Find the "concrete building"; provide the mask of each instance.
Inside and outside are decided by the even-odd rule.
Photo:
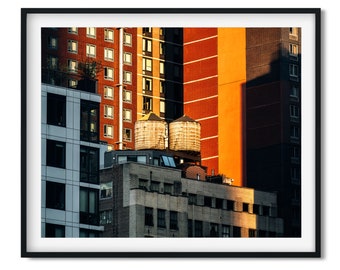
[[[100,135],[98,130],[99,122],[99,107],[101,98],[98,94],[42,83],[41,88],[42,107],[41,122],[41,204],[41,237],[98,237],[104,228],[99,223],[99,173],[100,163],[103,167],[103,155],[107,148],[107,144],[101,144],[99,139]]]
[[[100,224],[104,226],[103,237],[279,237],[283,235],[283,220],[277,217],[277,198],[275,193],[257,191],[253,189],[233,186],[221,177],[205,177],[203,168],[193,163],[182,169],[178,169],[175,160],[171,154],[161,151],[147,150],[149,151],[112,151],[106,153],[105,169],[101,170]]]

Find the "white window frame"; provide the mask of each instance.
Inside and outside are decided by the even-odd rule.
[[[292,77],[298,77],[299,70],[299,66],[295,64],[289,64],[289,75]]]
[[[297,57],[299,52],[299,46],[297,44],[291,43],[289,45],[289,54],[292,56]]]
[[[69,27],[68,29],[68,33],[74,34],[78,34],[78,27]]]
[[[48,47],[51,49],[57,49],[58,45],[58,39],[56,37],[52,37],[50,36],[48,40]]]
[[[132,54],[128,52],[124,52],[123,57],[124,64],[132,65],[130,64],[132,64]]]
[[[291,128],[290,133],[290,137],[294,139],[299,139],[300,137],[300,128],[298,126],[294,125],[292,125]]]
[[[94,27],[86,27],[86,36],[92,38],[96,38],[96,28]]]
[[[96,57],[96,45],[90,44],[86,44],[86,55],[89,57]]]
[[[160,100],[160,113],[165,113],[165,101],[164,100]]]
[[[53,56],[49,56],[49,64],[48,62],[49,69],[56,70],[58,67],[58,58]]]
[[[142,43],[142,48],[143,52],[153,53],[152,52],[152,40],[150,39],[143,38]]]
[[[131,122],[132,120],[132,111],[129,109],[123,109],[123,121],[127,122]]]
[[[290,97],[297,98],[298,100],[299,96],[299,87],[296,86],[292,86],[291,89],[290,93]]]
[[[68,59],[68,71],[73,73],[77,73],[78,69],[78,63],[77,61],[72,59]]]
[[[159,64],[159,71],[161,75],[164,75],[165,70],[163,69],[165,69],[164,64],[165,63],[161,61]]]
[[[67,47],[68,52],[73,53],[77,53],[78,51],[78,42],[74,40],[68,40],[68,49]]]
[[[300,110],[298,106],[294,105],[290,105],[290,117],[295,118],[299,118],[300,116]]]
[[[114,79],[114,68],[106,67],[104,67],[104,78],[105,80],[109,80],[113,81]]]
[[[123,101],[128,103],[132,103],[132,92],[129,90],[125,90],[124,88],[123,93]]]
[[[110,86],[104,86],[104,97],[105,99],[109,99],[113,100],[114,98],[114,88]]]
[[[143,71],[153,72],[152,71],[152,59],[147,58],[143,58]]]
[[[142,89],[145,91],[152,91],[152,78],[148,78],[144,77],[142,79]],[[147,89],[147,85],[149,85],[149,89]]]
[[[113,138],[113,127],[112,125],[104,124],[104,137],[111,138]]]
[[[128,33],[124,33],[124,45],[128,46],[132,46],[132,35]]]
[[[114,61],[114,49],[110,48],[104,48],[104,59],[107,61]]]
[[[104,105],[104,118],[106,118],[113,119],[114,117],[114,107],[109,105]]]
[[[106,28],[104,30],[104,40],[108,42],[114,42],[114,30]]]
[[[124,83],[131,84],[132,82],[132,72],[128,71],[123,71],[123,79]]]
[[[123,140],[129,142],[133,141],[132,140],[132,129],[124,128],[123,131],[124,136],[123,134]],[[128,137],[126,136],[127,132],[128,130],[130,134],[130,137]]]

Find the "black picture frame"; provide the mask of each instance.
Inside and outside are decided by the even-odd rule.
[[[207,8],[203,9],[197,8],[90,8],[22,8],[21,13],[21,257],[34,257],[38,258],[49,257],[62,257],[87,258],[91,257],[144,258],[309,258],[321,258],[321,252],[321,121],[321,8],[315,8]],[[310,20],[307,24],[311,26],[310,32],[311,36],[310,41],[313,48],[311,54],[315,59],[308,59],[308,64],[312,63],[311,77],[306,79],[315,90],[310,98],[310,106],[313,114],[308,116],[308,125],[312,126],[313,138],[309,145],[313,145],[313,151],[310,152],[312,165],[310,175],[314,180],[310,195],[314,200],[314,204],[308,206],[315,210],[309,217],[314,229],[307,236],[311,244],[310,248],[294,251],[287,249],[281,251],[261,250],[247,250],[235,251],[213,250],[195,251],[189,250],[181,252],[176,251],[157,251],[144,249],[139,251],[133,249],[125,251],[98,251],[94,246],[92,250],[77,249],[69,251],[56,251],[37,248],[30,237],[31,233],[32,211],[40,211],[30,207],[31,179],[33,175],[29,172],[30,166],[27,161],[34,159],[33,153],[29,151],[27,146],[31,144],[28,134],[32,128],[30,120],[30,109],[32,105],[28,106],[32,100],[31,95],[32,86],[30,82],[32,73],[28,74],[29,64],[28,57],[31,53],[28,43],[32,28],[39,26],[34,20],[36,16],[43,16],[51,18],[57,16],[70,14],[83,15],[87,16],[111,14],[123,14],[138,15],[149,14],[153,16],[170,15],[200,15],[210,18],[214,16],[256,15],[261,14],[265,16],[270,15],[284,16],[307,15]],[[41,59],[36,59],[35,65],[39,65]],[[40,41],[36,40],[37,44],[40,45]],[[307,137],[302,137],[303,141]]]

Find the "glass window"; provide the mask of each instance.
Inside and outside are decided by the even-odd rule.
[[[87,44],[86,47],[86,55],[89,57],[95,57],[96,55],[96,46],[91,44]]]
[[[57,49],[57,44],[58,46],[57,39],[58,38],[53,37],[48,37],[48,47],[51,49]]]
[[[123,131],[123,139],[124,141],[128,141],[128,142],[132,141],[132,130],[130,129],[124,128]]]
[[[218,237],[219,235],[218,224],[214,223],[210,223],[210,237]]]
[[[78,28],[76,27],[71,27],[69,28],[68,29],[68,33],[77,34],[78,32]]]
[[[123,77],[124,83],[131,84],[132,82],[132,73],[128,71],[124,71],[123,73]]]
[[[161,209],[157,209],[157,227],[160,228],[166,228],[165,212],[166,212],[165,210]]]
[[[109,86],[105,86],[104,89],[104,98],[109,99],[114,99],[114,88]]]
[[[144,88],[141,88],[145,91],[152,91],[152,79],[150,78],[143,77],[142,82],[143,83],[142,87]]]
[[[145,226],[152,226],[154,225],[153,220],[153,208],[147,207],[145,207]]]
[[[65,184],[47,181],[46,184],[46,207],[49,208],[61,210],[65,210]]]
[[[66,149],[66,145],[65,142],[58,141],[52,140],[47,140],[46,153],[46,165],[49,166],[61,168],[65,168]]]
[[[104,68],[104,79],[109,80],[114,80],[114,70],[113,68],[105,67]]]
[[[152,60],[148,58],[143,58],[143,70],[145,71],[152,72]]]
[[[123,120],[129,122],[133,121],[132,120],[132,115],[131,110],[127,109],[123,109]]]
[[[100,186],[100,198],[102,199],[111,198],[112,196],[112,182],[109,182],[105,183],[101,183]]]
[[[78,69],[78,62],[74,60],[69,59],[68,62],[68,71],[74,73],[76,73]]]
[[[104,106],[104,117],[107,118],[113,119],[114,117],[114,108],[113,106],[105,105]]]
[[[126,45],[131,46],[132,44],[132,35],[128,33],[124,33],[124,45]]]
[[[45,228],[45,237],[65,237],[65,226],[61,225],[46,223]]]
[[[94,102],[86,101],[82,100],[81,103],[81,113],[80,120],[81,118],[80,131],[80,138],[81,140],[86,141],[97,142],[99,139],[99,104]]]
[[[152,51],[152,41],[149,39],[143,39],[142,44],[143,52],[146,52],[151,53]]]
[[[228,225],[222,225],[222,237],[230,237],[230,226]]]
[[[66,125],[66,96],[64,96],[48,93],[47,96],[47,124],[60,126],[65,127]]]
[[[113,127],[114,126],[110,125],[105,124],[104,127],[104,137],[113,138]]]
[[[114,50],[109,48],[104,48],[104,59],[108,61],[114,61]]]
[[[86,29],[86,33],[87,37],[95,38],[96,36],[96,28],[94,27],[87,27]]]
[[[123,56],[123,58],[124,64],[128,64],[131,65],[132,63],[132,54],[127,52],[125,52]]]
[[[78,42],[73,40],[68,40],[68,52],[75,53],[79,52],[78,51]]]
[[[178,212],[174,211],[170,211],[170,229],[173,230],[178,230]]]
[[[102,225],[111,224],[112,222],[112,210],[104,210],[106,211],[101,211],[100,214],[100,225]]]
[[[89,189],[91,188],[80,187],[80,195],[79,197],[80,201],[79,205],[80,211],[80,223],[94,225],[99,225],[99,215],[98,211],[99,197],[99,193],[97,189]]]
[[[99,183],[99,149],[84,146],[80,146],[80,181],[82,182],[95,183],[95,184]]]
[[[132,101],[132,92],[128,90],[123,90],[123,101],[126,102],[131,103]]]
[[[114,31],[110,29],[104,29],[104,40],[109,42],[113,42],[114,40]]]
[[[195,233],[194,236],[197,237],[202,237],[203,235],[203,222],[201,221],[195,220],[194,224],[195,228],[194,229]]]

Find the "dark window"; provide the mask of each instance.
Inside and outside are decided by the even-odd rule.
[[[249,237],[256,237],[256,230],[254,229],[249,229]]]
[[[218,224],[214,223],[211,223],[210,226],[210,237],[218,237],[219,235],[218,228]]]
[[[65,127],[66,125],[66,97],[64,96],[48,93],[47,96],[47,124],[60,126]]]
[[[82,182],[95,183],[95,184],[99,183],[99,149],[82,146],[80,148],[80,181]]]
[[[263,214],[263,216],[269,216],[270,208],[269,206],[262,206]]]
[[[222,225],[222,237],[230,237],[230,226],[228,225]]]
[[[227,210],[233,211],[234,209],[234,201],[230,200],[227,200]]]
[[[65,168],[65,157],[66,153],[65,149],[66,147],[65,142],[56,141],[52,140],[47,140],[46,159],[46,165],[49,166],[61,168]]]
[[[241,237],[241,227],[234,226],[233,229],[233,237]]]
[[[150,190],[155,192],[159,192],[159,184],[160,186],[159,182],[153,181],[151,181],[151,183]]]
[[[46,184],[46,207],[49,208],[57,209],[61,210],[65,210],[65,186],[64,184],[47,181]]]
[[[194,205],[192,204],[196,205],[197,203],[197,196],[198,195],[194,194],[189,193],[188,196],[188,204],[190,205]]]
[[[79,237],[82,238],[92,238],[99,237],[99,233],[100,232],[86,229],[80,229],[79,232]]]
[[[157,227],[162,228],[166,228],[165,214],[165,210],[159,209],[157,211]]]
[[[85,101],[81,100],[81,114],[80,119],[81,117],[80,130],[80,139],[84,141],[97,142],[99,141],[99,104],[97,103]]]
[[[170,211],[170,229],[174,230],[178,230],[178,213],[174,211]]]
[[[215,202],[216,200],[216,208],[218,209],[222,209],[223,207],[223,199],[217,198],[216,198]]]
[[[93,225],[99,225],[99,211],[98,207],[99,197],[99,191],[95,189],[83,188],[82,186],[80,189],[80,206],[79,204],[80,212],[80,223],[88,224]]]
[[[188,237],[193,237],[193,221],[190,219],[188,219]]]
[[[65,227],[61,225],[52,224],[48,223],[46,223],[45,230],[45,237],[65,237]]]
[[[247,203],[242,203],[242,207],[243,207],[242,211],[244,212],[248,212],[249,210],[249,204]]]
[[[258,204],[254,204],[253,207],[253,213],[259,215],[260,213],[260,206]]]
[[[202,237],[203,235],[203,225],[202,221],[197,221],[196,219],[194,226],[195,224],[195,229],[194,227],[195,233],[195,237]]]
[[[145,226],[152,226],[154,225],[153,220],[153,208],[145,207]]]
[[[164,193],[167,194],[172,194],[172,190],[173,186],[172,184],[164,183]]]
[[[204,206],[211,207],[212,207],[212,198],[207,196],[204,196]]]

